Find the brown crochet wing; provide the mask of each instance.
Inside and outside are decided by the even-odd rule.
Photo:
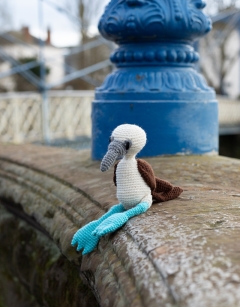
[[[151,191],[155,190],[156,186],[156,182],[154,173],[152,168],[146,161],[141,159],[137,159],[138,168],[139,172],[146,183],[149,187],[150,187]]]
[[[170,183],[157,177],[155,177],[152,167],[146,161],[141,159],[137,159],[137,161],[138,169],[142,177],[146,183],[150,188],[154,199],[160,202],[171,200],[178,197],[183,191],[180,187],[175,187]],[[116,170],[119,162],[117,162],[114,167],[114,170],[113,181],[116,187],[117,186],[116,177]]]
[[[152,190],[152,195],[155,200],[162,202],[174,199],[178,197],[183,191],[184,190],[179,187],[175,187],[170,183],[161,179],[156,177],[156,188],[153,192]]]
[[[117,185],[116,178],[116,174],[117,166],[119,162],[119,160],[114,166],[114,170],[113,181],[115,185],[116,187]]]

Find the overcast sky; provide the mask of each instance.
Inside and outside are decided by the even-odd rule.
[[[78,44],[79,40],[79,35],[76,22],[73,18],[69,18],[63,13],[58,12],[58,11],[47,4],[43,2],[43,18],[45,31],[49,26],[52,33],[52,43],[57,46],[67,46],[74,45]],[[39,22],[38,9],[39,0],[8,0],[9,9],[11,13],[11,17],[12,21],[11,24],[14,29],[19,29],[23,26],[29,26],[30,32],[34,35],[38,36],[40,32]],[[66,0],[48,0],[62,7],[65,7]],[[92,32],[96,31],[96,23],[92,28]],[[93,1],[95,0],[88,0]]]

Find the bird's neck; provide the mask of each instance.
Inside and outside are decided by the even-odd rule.
[[[125,155],[123,159],[128,161],[135,160],[136,155]]]

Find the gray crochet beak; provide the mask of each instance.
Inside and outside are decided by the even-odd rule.
[[[127,152],[126,146],[126,142],[116,141],[118,140],[114,140],[109,144],[107,153],[106,154],[103,158],[101,163],[100,170],[103,172],[107,171],[115,162],[118,159],[122,158]]]

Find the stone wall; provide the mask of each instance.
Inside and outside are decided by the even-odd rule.
[[[93,307],[98,306],[97,302],[89,288],[84,284],[79,277],[79,270],[73,263],[69,262],[56,245],[37,222],[31,220],[27,215],[23,214],[21,207],[2,201],[0,203],[0,303],[0,307],[38,307],[42,306],[71,307],[75,307],[79,306],[84,307]],[[14,214],[8,212],[13,210]]]
[[[240,161],[216,156],[190,156],[160,157],[147,159],[150,163],[158,176],[184,188],[183,194],[177,199],[165,203],[155,204],[146,213],[132,219],[120,230],[101,239],[97,249],[89,255],[82,257],[70,244],[72,236],[78,228],[99,217],[117,201],[115,197],[115,188],[112,182],[112,171],[102,174],[99,170],[99,162],[91,160],[89,151],[77,151],[26,145],[12,145],[0,144],[0,191],[1,207],[0,234],[1,282],[6,290],[0,291],[2,307],[15,307],[11,299],[19,302],[17,306],[82,306],[95,306],[97,301],[99,305],[105,307],[148,306],[192,306],[197,307],[206,306],[231,307],[240,306],[240,257],[240,247],[238,243],[240,235],[239,201],[240,193]],[[87,285],[95,297],[95,301],[83,283]]]

